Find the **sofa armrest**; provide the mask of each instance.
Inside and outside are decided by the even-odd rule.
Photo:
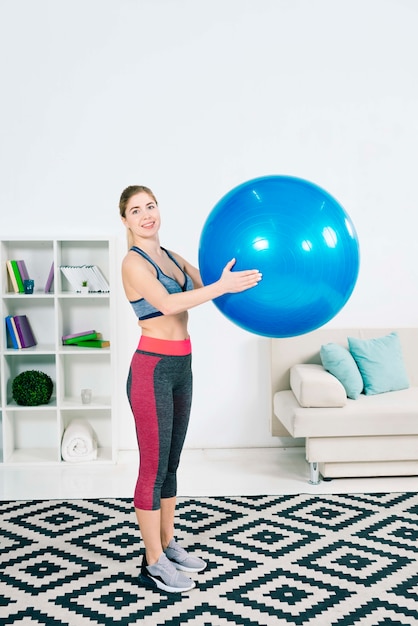
[[[290,386],[301,407],[343,407],[347,402],[347,396],[344,387],[338,379],[324,369],[321,365],[313,364],[298,364],[292,366],[290,370]]]

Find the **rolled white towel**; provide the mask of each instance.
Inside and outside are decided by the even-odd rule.
[[[70,462],[78,462],[94,460],[97,458],[97,440],[93,429],[89,423],[80,419],[73,419],[65,430],[63,434],[61,446],[61,453],[63,460]]]

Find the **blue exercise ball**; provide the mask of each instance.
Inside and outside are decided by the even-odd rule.
[[[237,294],[226,294],[214,300],[215,305],[228,319],[249,332],[268,337],[289,337],[305,334],[325,324],[341,310],[353,291],[359,273],[359,246],[355,228],[348,214],[330,194],[315,184],[297,177],[274,175],[249,180],[231,190],[216,204],[204,224],[199,243],[199,267],[204,285],[219,279],[223,269],[230,259],[236,258],[234,270],[257,269],[263,273],[263,280],[255,287]]]

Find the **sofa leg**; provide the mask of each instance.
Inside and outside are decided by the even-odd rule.
[[[309,483],[312,484],[316,485],[320,483],[319,474],[319,466],[318,462],[310,462],[310,478]]]

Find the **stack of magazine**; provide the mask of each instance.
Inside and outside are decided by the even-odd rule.
[[[97,265],[83,265],[79,266],[67,265],[61,265],[60,269],[75,292],[82,292],[81,288],[83,284],[87,284],[89,292],[110,292],[109,285],[106,279],[100,269]]]

